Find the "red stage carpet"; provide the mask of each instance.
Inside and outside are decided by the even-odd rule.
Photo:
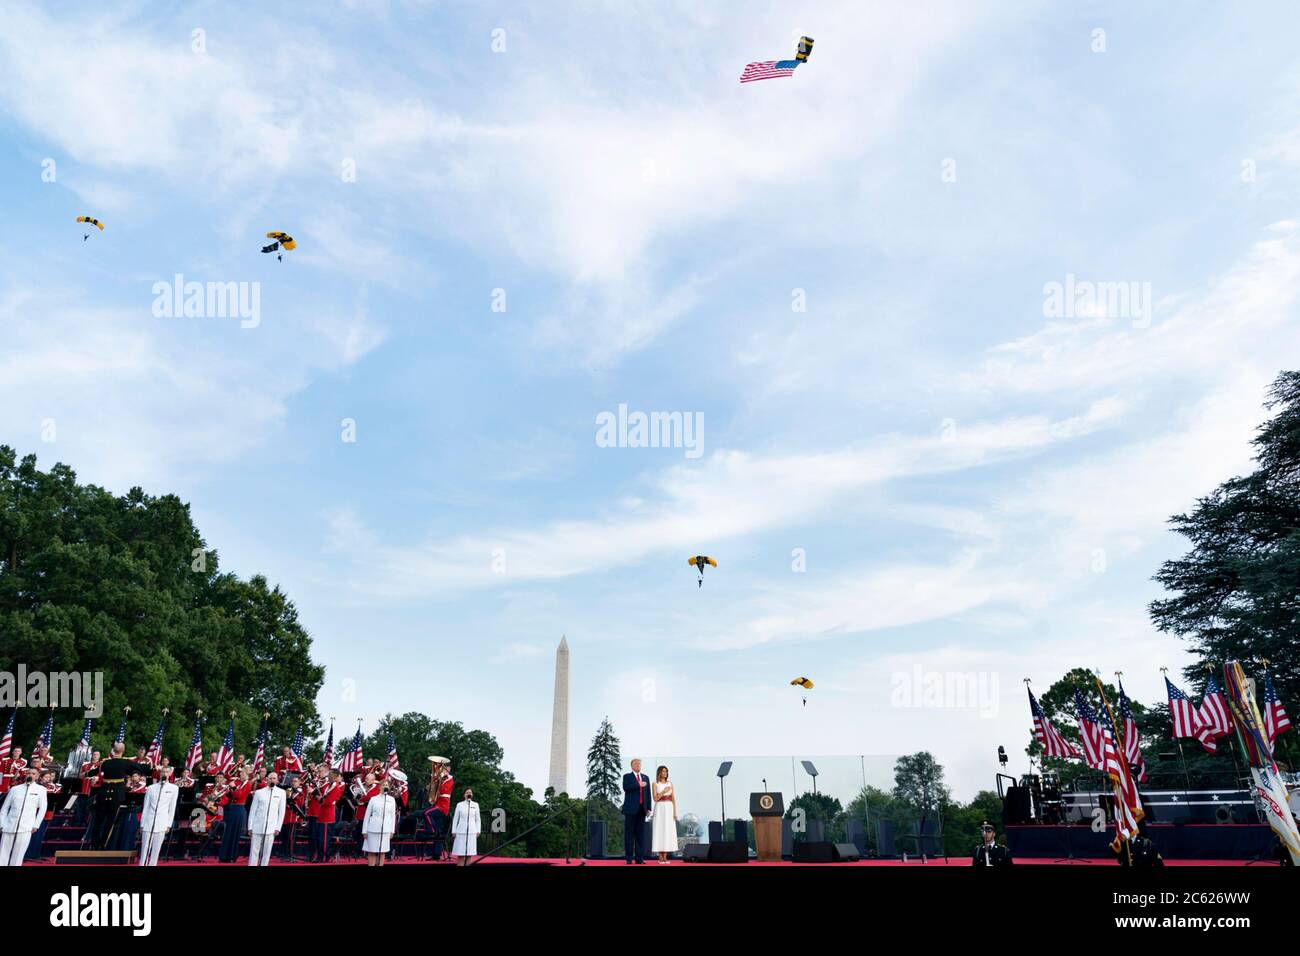
[[[643,868],[652,869],[687,868],[725,868],[764,867],[781,868],[810,867],[824,869],[855,867],[971,867],[970,859],[953,857],[946,861],[942,858],[927,861],[887,859],[883,860],[867,860],[854,863],[824,863],[762,862],[754,860],[744,864],[721,864],[672,862],[666,866],[648,860]],[[575,858],[567,862],[562,858],[486,858],[472,865],[483,866],[626,867],[623,860],[583,860]],[[1078,859],[1071,861],[1055,861],[1047,859],[1025,859],[1016,861],[1017,866],[1092,866],[1113,867],[1119,865],[1112,859]],[[1218,867],[1248,865],[1246,860],[1166,860],[1167,867],[1209,866]],[[209,861],[181,861],[161,863],[161,868],[177,867],[192,868],[246,868],[246,859],[230,865]],[[365,862],[355,859],[346,859],[326,864],[272,862],[272,868],[294,867],[298,868],[343,867],[365,867]],[[388,862],[385,868],[453,867],[457,864],[406,859]],[[1275,861],[1259,861],[1254,866],[1278,866]],[[25,864],[31,866],[54,866],[53,861]]]

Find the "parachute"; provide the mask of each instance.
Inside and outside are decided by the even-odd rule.
[[[697,568],[699,573],[698,586],[702,586],[703,581],[704,569],[707,566],[717,567],[717,561],[708,556],[704,555],[698,555],[688,559],[688,565]]]
[[[296,248],[296,241],[288,234],[282,231],[272,231],[267,233],[265,237],[276,240],[276,241],[261,248],[262,254],[268,254],[272,252],[277,252],[277,260],[282,261],[283,258],[281,250],[292,250]]]
[[[801,36],[797,44],[795,58],[791,60],[769,61],[756,61],[747,64],[740,78],[742,84],[766,79],[791,77],[798,66],[807,61],[811,54],[814,42],[811,37]]]
[[[103,223],[99,220],[90,216],[83,215],[76,218],[76,222],[87,224],[96,227],[102,232],[105,228]],[[83,235],[83,242],[89,239],[89,232]]]
[[[805,691],[810,690],[815,686],[813,681],[806,677],[797,677],[790,682],[791,686],[798,686],[804,689]],[[806,706],[807,698],[806,693],[803,697],[803,706]]]

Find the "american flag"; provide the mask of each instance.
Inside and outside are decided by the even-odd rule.
[[[291,743],[291,752],[296,756],[302,758],[304,747],[304,737],[302,724],[300,724]]]
[[[740,78],[739,82],[746,83],[767,79],[792,76],[798,61],[758,61],[749,63],[745,67]]]
[[[1265,680],[1264,707],[1262,716],[1265,732],[1271,748],[1277,737],[1292,726],[1290,721],[1276,692],[1270,675],[1266,673]]]
[[[1177,738],[1190,737],[1196,737],[1200,724],[1195,707],[1186,694],[1170,682],[1166,675],[1166,682],[1169,705],[1173,728],[1173,736]]]
[[[202,743],[202,721],[201,716],[196,716],[195,724],[191,744],[186,758],[185,769],[191,770],[202,761],[203,756]]]
[[[89,747],[94,724],[94,718],[87,718],[85,722],[81,736],[79,740],[79,746],[84,747]]]
[[[163,737],[165,728],[166,718],[162,718],[155,734],[146,752],[145,760],[152,766],[157,767],[161,760]]]
[[[359,770],[363,759],[362,746],[363,740],[360,726],[359,725],[355,735],[349,743],[340,761],[339,770],[346,773],[351,773]]]
[[[1091,768],[1106,773],[1116,785],[1116,815],[1117,839],[1130,840],[1137,832],[1137,823],[1143,814],[1138,794],[1126,761],[1122,759],[1110,729],[1102,723],[1080,692],[1075,690],[1075,707],[1085,751],[1085,763]]]
[[[219,749],[216,760],[216,768],[218,773],[227,773],[234,761],[234,718],[232,717],[226,734]]]
[[[1133,713],[1130,701],[1126,694],[1120,680],[1118,706],[1123,726],[1123,736],[1125,756],[1130,767],[1137,772],[1139,782],[1146,782],[1148,778],[1147,768],[1140,747],[1140,734]]]
[[[125,743],[125,737],[127,722],[127,717],[124,716],[119,727],[118,733],[115,739],[115,743]]]
[[[1057,731],[1032,693],[1027,688],[1034,724],[1034,733],[1043,748],[1046,756],[1062,758],[1076,758],[1080,756],[1078,750]]]
[[[52,709],[38,738],[36,748],[47,748],[51,745],[52,739],[54,716]]]
[[[333,749],[334,731],[332,723],[331,723],[322,759],[325,766],[332,769],[334,767],[333,760]]]
[[[268,727],[267,718],[264,717],[261,724],[258,735],[255,741],[256,746],[256,750],[252,768],[254,773],[263,766],[265,759],[265,749],[268,736]]]
[[[399,769],[399,759],[393,734],[390,730],[388,737],[388,745],[386,766],[388,770]]]
[[[1215,679],[1211,677],[1207,685],[1198,713],[1200,725],[1196,735],[1206,750],[1212,753],[1217,751],[1217,740],[1231,732],[1232,724],[1225,699]]]
[[[12,712],[5,731],[2,738],[0,738],[0,759],[9,759],[12,749],[13,734],[16,716],[16,710]]]

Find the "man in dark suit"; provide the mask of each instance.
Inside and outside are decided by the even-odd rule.
[[[1009,851],[1006,847],[996,843],[996,832],[994,827],[986,821],[981,828],[982,842],[975,849],[972,862],[974,866],[1001,867],[1014,865]]]
[[[623,786],[625,798],[622,810],[624,817],[625,862],[631,865],[634,861],[634,851],[636,864],[643,864],[646,850],[646,816],[651,810],[650,784],[647,776],[641,773],[641,759],[631,760],[631,772],[624,775]]]

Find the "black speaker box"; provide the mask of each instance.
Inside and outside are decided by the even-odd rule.
[[[684,862],[697,863],[709,862],[710,848],[708,844],[695,843],[687,844],[682,847],[681,855]]]
[[[748,844],[748,825],[747,821],[739,820],[733,820],[733,842]]]
[[[834,844],[823,841],[807,841],[794,844],[793,861],[797,863],[828,863],[833,862]]]
[[[587,859],[604,859],[606,854],[608,822],[603,820],[589,820],[588,825],[588,848]]]
[[[710,844],[720,843],[723,842],[723,823],[719,821],[710,821],[708,825],[708,835]]]
[[[833,851],[833,858],[835,862],[856,862],[860,860],[860,854],[857,847],[852,843],[832,843]]]
[[[708,845],[708,863],[748,863],[748,845],[735,842],[722,842]]]

